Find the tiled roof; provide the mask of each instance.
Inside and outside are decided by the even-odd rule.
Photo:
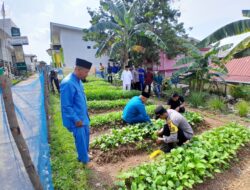
[[[250,56],[249,56],[241,58],[235,59],[234,59],[230,61],[226,64],[227,70],[228,68],[228,73],[226,77],[223,78],[228,82],[246,83],[250,83]]]

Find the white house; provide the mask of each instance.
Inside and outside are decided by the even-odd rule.
[[[36,68],[36,63],[37,65],[36,57],[38,56],[31,54],[25,54],[25,62],[27,66],[27,69],[32,72],[35,72]]]
[[[97,50],[98,49],[94,48],[95,42],[89,41],[84,41],[83,38],[83,29],[81,28],[66,25],[55,23],[50,23],[51,37],[51,49],[47,50],[50,55],[52,56],[52,60],[54,64],[58,67],[63,67],[61,66],[70,67],[74,67],[76,58],[81,58],[93,63],[93,66],[98,69],[99,69],[99,64],[102,63],[105,65],[107,65],[109,57],[107,56],[103,56],[98,58],[97,59],[95,55]]]

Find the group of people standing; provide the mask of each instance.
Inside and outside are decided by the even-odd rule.
[[[147,71],[142,67],[137,68],[136,66],[130,67],[131,66],[126,66],[124,71],[122,72],[121,79],[123,83],[123,90],[130,90],[131,88],[135,90],[144,91],[146,90],[150,95],[152,90],[152,86],[153,84],[154,92],[159,98],[162,90],[163,77],[157,72],[156,71],[153,75],[151,68],[147,68]]]
[[[114,63],[108,62],[108,65],[106,71],[108,82],[113,83],[113,78],[114,74],[118,73],[119,72],[121,68],[120,68],[119,64],[112,62]],[[105,78],[105,68],[101,62],[99,67],[100,73],[102,78]]]

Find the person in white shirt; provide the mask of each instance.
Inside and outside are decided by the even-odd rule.
[[[122,72],[121,79],[123,82],[123,90],[130,90],[131,88],[131,82],[133,79],[133,77],[131,71],[129,70],[129,66],[126,66],[124,71]]]

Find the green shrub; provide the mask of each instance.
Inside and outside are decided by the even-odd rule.
[[[245,101],[241,101],[236,104],[236,109],[240,116],[242,117],[246,117],[249,112],[249,104]]]
[[[246,100],[250,100],[250,86],[242,85],[234,85],[236,86],[231,86],[230,89],[230,94],[235,98],[242,98]]]
[[[188,96],[188,101],[191,105],[192,106],[196,108],[200,106],[203,106],[201,107],[205,106],[205,101],[208,95],[207,93],[201,92],[191,92],[189,98]]]
[[[52,174],[54,189],[66,190],[73,189],[89,189],[88,184],[88,171],[83,167],[85,166],[77,161],[77,155],[74,143],[74,139],[72,134],[64,127],[63,127],[61,115],[60,102],[59,97],[52,94],[50,96],[50,114],[52,117],[50,121],[51,145],[50,143],[51,151],[51,160]]]
[[[210,99],[208,102],[208,107],[214,110],[219,111],[217,110],[224,111],[226,107],[226,106],[223,100],[219,98],[213,97],[215,98]]]
[[[182,95],[182,89],[180,88],[172,88],[168,89],[164,91],[163,90],[163,94],[166,98],[170,98],[173,94],[174,93],[176,92],[180,95]]]

